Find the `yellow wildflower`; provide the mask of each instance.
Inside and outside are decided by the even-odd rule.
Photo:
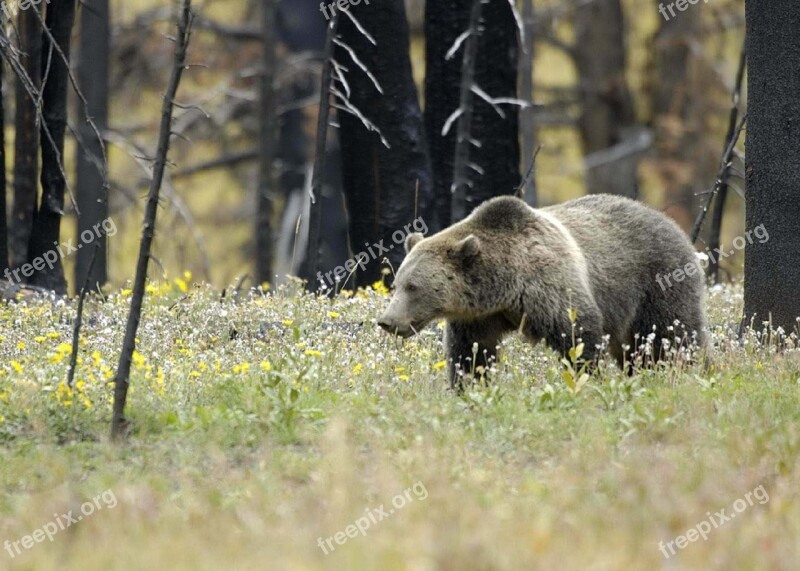
[[[144,357],[138,351],[134,350],[132,358],[133,365],[137,368],[142,368],[146,361]]]
[[[58,386],[56,392],[56,397],[59,403],[66,407],[72,406],[73,402],[74,391],[63,381],[61,381]]]
[[[389,289],[382,280],[378,280],[372,284],[372,289],[380,295],[385,296],[389,294]]]

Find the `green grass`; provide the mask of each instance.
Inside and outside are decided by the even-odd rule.
[[[741,292],[723,287],[710,293],[710,316],[718,349],[711,373],[696,367],[650,371],[629,379],[610,365],[575,396],[566,389],[555,354],[509,339],[491,387],[477,387],[460,397],[446,390],[439,328],[433,326],[416,338],[402,343],[380,333],[373,322],[388,300],[377,292],[329,301],[302,295],[296,286],[268,296],[252,295],[233,300],[201,286],[182,294],[183,283],[152,287],[140,331],[128,411],[134,427],[127,446],[115,447],[107,442],[111,386],[129,302],[126,292],[87,304],[76,389],[64,387],[74,305],[34,300],[0,307],[0,541],[15,541],[109,489],[117,500],[12,559],[0,549],[0,569],[216,569],[795,569],[800,555],[800,424],[800,359],[796,350],[779,354],[752,341],[740,345],[724,328],[741,314]],[[666,561],[658,548],[720,510],[733,513],[732,504],[762,484],[768,496]],[[412,495],[405,506],[326,556],[317,545],[383,504],[388,511],[393,497],[416,484],[428,494]]]

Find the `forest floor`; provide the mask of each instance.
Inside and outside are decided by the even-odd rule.
[[[369,569],[392,570],[645,569],[797,569],[800,547],[800,350],[780,354],[753,341],[738,342],[730,329],[741,314],[741,290],[719,287],[708,295],[715,346],[713,369],[705,374],[700,366],[668,367],[628,377],[610,364],[574,395],[562,379],[557,357],[547,349],[508,339],[492,385],[457,395],[446,389],[440,324],[403,343],[383,334],[373,322],[388,301],[381,289],[330,300],[303,295],[296,285],[273,295],[221,296],[209,288],[189,286],[187,279],[150,286],[133,366],[128,412],[134,428],[125,447],[107,442],[113,377],[130,299],[128,290],[86,304],[75,387],[65,385],[75,309],[71,302],[32,299],[0,305],[0,569],[28,570]]]

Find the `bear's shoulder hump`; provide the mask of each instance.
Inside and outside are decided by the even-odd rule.
[[[534,216],[531,208],[523,200],[510,196],[501,196],[489,200],[480,205],[474,212],[472,217],[474,223],[480,226],[489,228],[514,227],[518,226],[520,223],[530,221]]]

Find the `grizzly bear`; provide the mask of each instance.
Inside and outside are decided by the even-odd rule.
[[[384,330],[402,337],[412,336],[438,317],[446,319],[445,343],[451,386],[476,367],[486,367],[495,359],[498,342],[508,332],[519,331],[531,342],[543,341],[565,356],[572,346],[573,320],[577,311],[577,335],[584,344],[583,358],[590,367],[595,361],[604,336],[608,336],[608,350],[622,367],[631,360],[625,349],[635,350],[649,336],[656,343],[649,352],[652,361],[659,358],[662,338],[673,339],[685,333],[685,340],[702,348],[705,344],[704,278],[697,269],[695,250],[684,232],[667,216],[636,201],[613,195],[592,195],[551,207],[535,210],[521,200],[507,195],[482,203],[469,217],[430,237],[411,233],[404,242],[407,255],[396,273],[393,298],[378,323]],[[674,277],[665,288],[663,277]]]

